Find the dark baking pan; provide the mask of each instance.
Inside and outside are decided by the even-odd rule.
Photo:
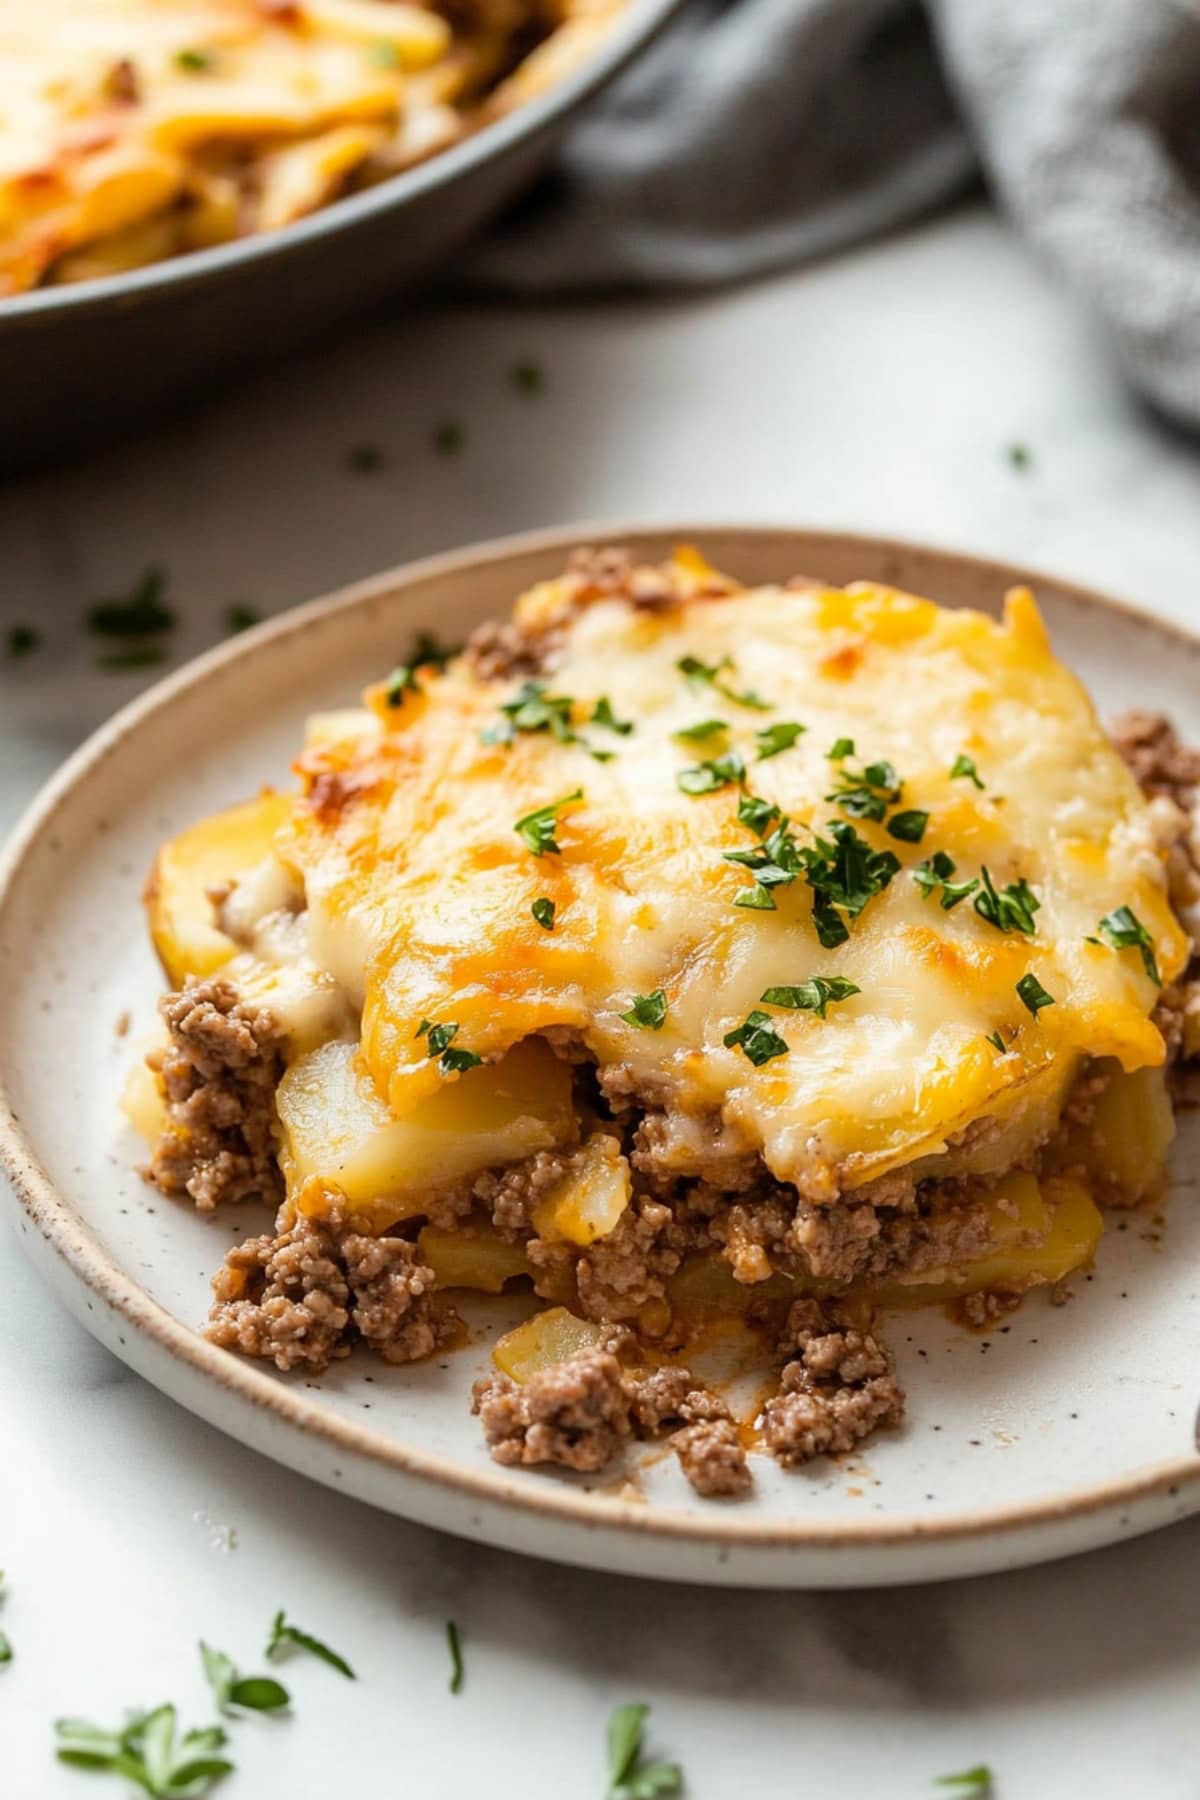
[[[656,33],[681,0],[632,0],[609,38],[587,62],[528,104],[419,166],[329,206],[286,228],[96,281],[37,290],[0,302],[0,391],[9,428],[0,438],[0,474],[9,475],[95,448],[266,361],[287,354],[354,313],[410,288],[519,191],[544,161],[576,114]]]

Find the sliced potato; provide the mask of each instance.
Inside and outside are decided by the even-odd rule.
[[[596,1347],[605,1337],[605,1328],[591,1321],[580,1319],[561,1306],[537,1314],[499,1339],[493,1349],[492,1359],[501,1372],[520,1383],[586,1349]]]
[[[171,983],[178,988],[189,975],[202,978],[217,971],[236,953],[236,944],[214,924],[207,888],[237,877],[269,856],[275,833],[288,817],[293,803],[291,796],[265,789],[258,797],[197,822],[160,848],[144,893],[152,939]]]
[[[1084,1168],[1103,1197],[1120,1205],[1135,1205],[1159,1193],[1166,1182],[1168,1152],[1177,1129],[1162,1067],[1145,1067],[1127,1074],[1117,1068],[1098,1096],[1092,1121],[1071,1127],[1057,1156],[1062,1168]]]
[[[630,1166],[620,1150],[619,1140],[599,1131],[589,1139],[563,1178],[549,1192],[532,1215],[539,1237],[558,1238],[585,1247],[612,1231],[629,1205],[631,1194]]]
[[[418,1235],[418,1247],[422,1258],[435,1273],[439,1289],[462,1288],[500,1294],[509,1280],[532,1274],[523,1246],[508,1242],[493,1232],[449,1232],[426,1225]]]
[[[167,1126],[166,1107],[158,1080],[140,1057],[129,1069],[121,1097],[121,1108],[132,1127],[150,1144],[155,1144]]]
[[[290,1194],[314,1177],[339,1189],[353,1206],[372,1213],[378,1225],[421,1213],[430,1192],[487,1168],[509,1165],[570,1140],[575,1128],[570,1069],[542,1041],[531,1039],[516,1045],[501,1062],[478,1067],[449,1083],[400,1121],[394,1118],[359,1063],[357,1044],[341,1041],[328,1042],[299,1059],[287,1070],[275,1097],[284,1135],[283,1165]]]

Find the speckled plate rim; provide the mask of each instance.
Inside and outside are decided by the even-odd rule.
[[[308,1476],[420,1522],[553,1560],[661,1577],[748,1585],[852,1586],[929,1580],[1007,1568],[1075,1553],[1200,1512],[1200,1454],[1177,1457],[1135,1469],[1119,1479],[1020,1504],[983,1507],[945,1519],[755,1522],[718,1506],[704,1519],[490,1469],[480,1471],[410,1447],[332,1413],[297,1389],[210,1344],[153,1300],[95,1238],[53,1183],[20,1123],[5,1081],[0,1047],[0,1161],[19,1201],[17,1228],[30,1254],[82,1324],[136,1371],[217,1428]],[[392,598],[399,590],[538,555],[559,560],[579,544],[607,540],[661,554],[664,542],[698,541],[736,570],[739,542],[779,551],[782,566],[818,570],[829,548],[861,555],[863,566],[919,558],[994,586],[997,593],[1020,581],[1046,588],[1067,601],[1117,614],[1161,639],[1164,653],[1181,648],[1200,658],[1200,636],[1090,587],[994,559],[906,540],[844,531],[688,521],[677,525],[598,523],[525,533],[422,559],[309,602],[210,650],[145,691],[88,738],[40,791],[0,852],[0,932],[31,856],[52,831],[62,808],[142,725],[188,693],[217,682],[233,662],[263,656],[283,640],[300,638],[339,613]]]

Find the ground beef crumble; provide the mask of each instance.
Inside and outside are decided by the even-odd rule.
[[[778,1393],[764,1405],[762,1424],[764,1441],[774,1458],[788,1469],[823,1454],[844,1453],[878,1427],[898,1424],[903,1416],[904,1395],[895,1378],[893,1356],[871,1331],[857,1328],[843,1312],[827,1303],[808,1300],[793,1303],[780,1344],[780,1353],[793,1356],[783,1367]]]
[[[277,1234],[254,1237],[231,1249],[213,1281],[214,1299],[205,1335],[219,1346],[271,1361],[283,1371],[298,1367],[319,1373],[360,1339],[390,1363],[406,1363],[432,1354],[449,1324],[432,1313],[435,1274],[420,1259],[416,1245],[399,1237],[366,1235],[351,1229],[345,1212],[333,1204],[324,1218],[311,1218],[283,1209]]]
[[[169,1032],[169,1044],[148,1054],[147,1062],[160,1079],[169,1123],[152,1152],[147,1174],[167,1194],[188,1194],[201,1212],[212,1212],[221,1202],[255,1196],[274,1203],[281,1198],[282,1184],[277,1161],[275,1091],[282,1072],[282,1032],[270,1011],[242,1002],[232,984],[218,977],[202,981],[189,980],[182,990],[163,998],[159,1010]]]

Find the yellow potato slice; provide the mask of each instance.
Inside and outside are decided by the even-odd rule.
[[[560,1238],[584,1248],[613,1230],[630,1203],[631,1177],[628,1161],[621,1153],[618,1139],[604,1133],[596,1133],[590,1138],[564,1178],[551,1189],[532,1215],[539,1237]]]
[[[400,1121],[394,1118],[359,1064],[357,1044],[330,1041],[297,1060],[286,1072],[276,1096],[284,1138],[282,1161],[290,1194],[314,1178],[341,1191],[354,1208],[370,1212],[378,1224],[420,1214],[431,1192],[484,1169],[512,1164],[571,1139],[575,1126],[570,1068],[539,1040],[525,1040],[498,1063],[480,1066],[449,1082]]]
[[[449,1232],[426,1225],[418,1235],[418,1246],[422,1259],[435,1273],[439,1289],[462,1288],[491,1293],[500,1293],[509,1281],[532,1273],[522,1245],[507,1242],[497,1234],[486,1232],[473,1233]]]
[[[207,888],[222,881],[235,878],[261,862],[271,853],[274,836],[291,811],[293,797],[265,789],[258,797],[197,822],[162,847],[157,855],[144,894],[152,940],[172,986],[180,987],[187,976],[204,977],[215,972],[233,957],[238,946],[214,924]]]
[[[120,1102],[121,1108],[132,1127],[150,1144],[155,1144],[166,1128],[167,1117],[165,1104],[158,1080],[140,1057],[128,1071]]]
[[[1057,1156],[1062,1168],[1082,1168],[1105,1199],[1120,1205],[1135,1205],[1158,1194],[1165,1186],[1168,1154],[1176,1126],[1163,1068],[1147,1067],[1128,1073],[1115,1069],[1106,1087],[1099,1093],[1092,1121],[1071,1127]]]
[[[563,1307],[554,1307],[533,1317],[500,1338],[492,1350],[493,1361],[500,1371],[520,1383],[586,1349],[596,1347],[605,1337],[605,1328],[591,1321],[580,1319]]]

